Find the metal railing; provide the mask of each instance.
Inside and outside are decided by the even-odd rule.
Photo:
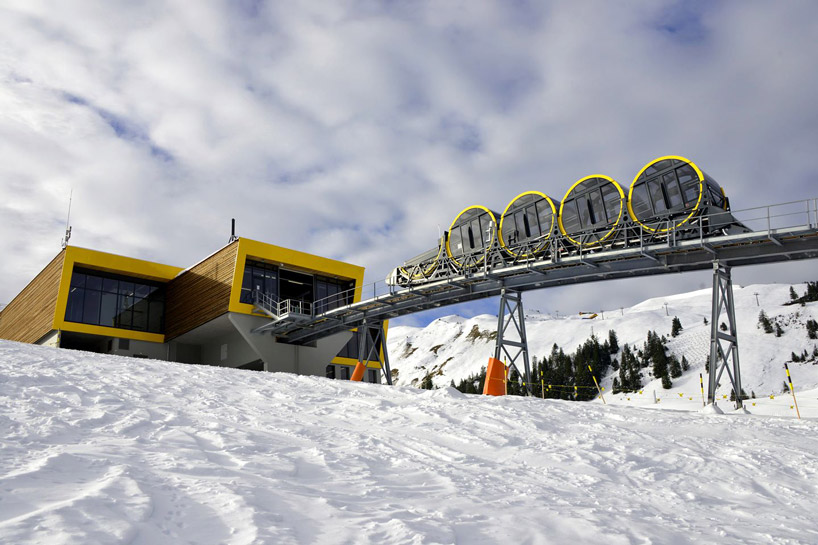
[[[303,300],[291,299],[281,300],[274,295],[265,293],[258,290],[253,290],[253,304],[267,314],[274,318],[279,319],[283,317],[296,315],[313,317],[313,303]]]
[[[539,254],[522,257],[511,256],[496,240],[491,247],[457,257],[457,262],[444,253],[435,263],[434,269],[429,275],[402,285],[389,284],[383,280],[360,286],[312,302],[289,300],[263,303],[268,310],[274,307],[276,316],[282,316],[288,312],[316,317],[342,314],[348,307],[369,304],[378,305],[377,299],[383,296],[410,295],[432,283],[441,284],[458,280],[491,276],[493,270],[499,274],[504,268],[524,266],[534,267],[547,263],[557,263],[572,257],[589,264],[613,250],[634,249],[647,256],[663,248],[672,248],[683,242],[691,241],[698,246],[706,248],[708,243],[723,235],[719,230],[725,219],[725,212],[717,212],[712,214],[693,216],[679,228],[679,217],[670,217],[651,224],[653,231],[648,230],[626,217],[613,227],[602,242],[597,244],[575,244],[600,238],[599,229],[590,229],[566,236],[556,229],[549,235],[550,242]],[[765,233],[772,240],[783,231],[802,229],[818,229],[818,198],[813,198],[734,211],[728,213],[746,228],[745,233]],[[524,254],[537,243],[533,239],[510,248],[515,253]],[[431,270],[431,262],[412,265],[414,272]],[[462,266],[468,263],[475,264],[470,267]]]

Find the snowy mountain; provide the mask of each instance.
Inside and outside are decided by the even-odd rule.
[[[649,329],[667,337],[669,350],[680,359],[684,356],[691,365],[690,370],[674,381],[671,390],[664,390],[659,381],[645,374],[643,396],[653,403],[653,391],[659,398],[680,397],[701,404],[699,373],[703,373],[710,349],[710,326],[705,324],[711,313],[711,289],[647,300],[632,307],[601,313],[591,320],[578,315],[557,317],[527,311],[526,328],[531,356],[541,358],[548,355],[556,342],[566,353],[572,353],[592,335],[606,340],[610,329],[616,332],[620,347],[627,343],[632,347],[643,348]],[[818,349],[818,340],[809,339],[806,322],[818,318],[818,302],[790,305],[790,285],[768,285],[734,286],[738,339],[743,389],[760,397],[781,394],[786,378],[784,363],[788,363],[797,389],[818,389],[818,359],[812,356]],[[418,385],[429,375],[435,386],[448,386],[480,371],[494,351],[497,316],[482,315],[469,319],[452,316],[437,319],[424,328],[397,326],[390,328],[388,345],[393,369],[397,369],[398,385]],[[781,329],[781,337],[763,331],[758,322],[761,310]],[[607,402],[636,403],[638,395],[606,395]],[[684,329],[676,338],[670,336],[673,317],[678,317]],[[718,392],[721,397],[730,394],[729,379],[724,375]],[[610,393],[615,371],[611,370],[601,384]],[[808,355],[807,362],[792,362],[791,353],[801,356],[805,350]],[[799,296],[807,290],[804,284],[792,286]]]
[[[434,391],[100,355],[0,341],[0,544],[277,544],[503,544],[752,543],[815,544],[818,538],[814,515],[818,506],[818,420],[641,408],[510,396],[498,398],[461,394],[450,387]],[[628,312],[646,314],[642,327],[665,310],[649,302]],[[472,322],[450,319],[437,326],[455,335],[462,325],[467,337]],[[683,315],[692,339],[695,305],[681,298],[691,313]],[[574,320],[546,320],[567,335]],[[669,400],[650,407],[684,408],[686,402]],[[475,355],[484,356],[486,342],[475,338]],[[784,336],[800,334],[794,325]]]

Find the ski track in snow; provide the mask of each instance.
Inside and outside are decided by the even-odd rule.
[[[467,396],[449,388],[430,391],[97,355],[1,341],[0,358],[0,543],[269,544],[602,543],[606,544],[757,543],[818,543],[815,513],[818,508],[818,421],[730,413],[722,415],[526,398]]]

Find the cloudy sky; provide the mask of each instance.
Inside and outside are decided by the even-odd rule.
[[[559,200],[574,181],[593,172],[610,175],[627,188],[642,165],[659,155],[676,154],[692,158],[725,187],[735,209],[818,196],[818,69],[818,2],[690,1],[430,1],[266,2],[262,0],[110,2],[3,0],[0,4],[0,301],[5,304],[58,252],[70,194],[73,189],[72,244],[186,267],[225,244],[235,216],[239,235],[366,265],[368,281],[383,278],[394,265],[435,245],[439,226],[445,230],[459,210],[474,203],[501,210],[518,193],[536,188]],[[528,307],[564,313],[634,304],[641,299],[710,285],[708,273],[691,273],[666,279],[631,280],[527,294]],[[816,280],[815,262],[736,269],[737,283]],[[496,300],[454,309],[465,314],[496,312]]]

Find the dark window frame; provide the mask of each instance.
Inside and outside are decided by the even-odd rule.
[[[64,320],[68,322],[159,334],[164,334],[165,290],[165,283],[119,274],[105,272],[76,265],[72,271],[72,277]],[[145,316],[137,322],[141,327],[135,326],[133,318],[135,307],[144,303],[144,309],[139,312]],[[162,303],[154,307],[159,316],[151,316],[152,303]],[[137,292],[144,294],[143,297],[136,296]],[[112,317],[110,312],[112,308],[114,312]]]

